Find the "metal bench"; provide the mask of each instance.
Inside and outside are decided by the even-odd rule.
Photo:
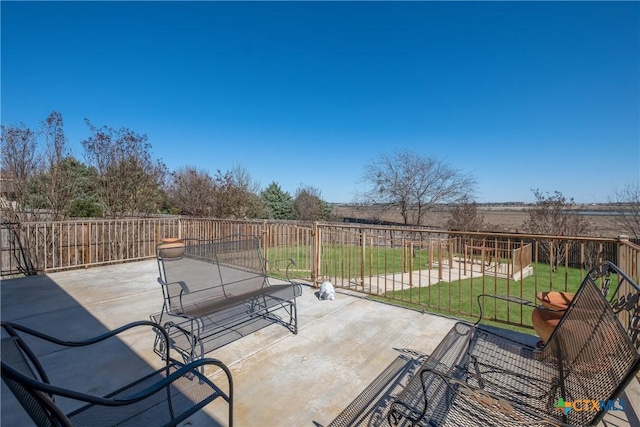
[[[624,409],[625,401],[618,398],[640,368],[640,287],[613,264],[606,262],[589,272],[545,346],[539,349],[510,338],[498,328],[460,322],[455,325],[391,405],[387,417],[391,425],[470,426],[485,425],[590,425],[598,423],[608,410]],[[518,298],[498,297],[514,303],[532,304]],[[480,302],[489,295],[480,295]]]
[[[271,284],[266,272],[266,262],[261,255],[258,240],[255,236],[230,236],[226,238],[211,240],[184,240],[184,249],[177,257],[175,248],[164,249],[160,244],[157,251],[159,275],[158,281],[162,286],[164,301],[162,311],[151,316],[152,320],[161,324],[169,331],[171,345],[180,353],[186,362],[196,360],[211,351],[273,323],[281,324],[297,335],[297,317],[296,298],[302,294],[302,287],[289,281],[285,284]],[[163,354],[164,342],[159,335],[155,346],[156,352]],[[281,309],[285,312],[284,318],[277,313]]]
[[[166,362],[162,368],[133,380],[127,385],[104,396],[97,396],[66,388],[61,384],[52,384],[46,371],[29,345],[41,345],[43,341],[61,346],[70,353],[69,360],[74,360],[73,353],[69,348],[84,347],[99,343],[131,328],[143,326],[150,327],[168,340],[166,333],[159,325],[148,321],[139,321],[124,326],[94,338],[76,342],[62,340],[14,323],[2,322],[3,336],[1,340],[1,371],[2,379],[37,426],[70,426],[74,425],[91,426],[176,426],[219,397],[228,403],[228,424],[233,425],[233,385],[230,370],[221,362],[214,359],[204,359],[185,365],[171,358],[168,346],[164,358]],[[228,392],[224,391],[199,371],[207,364],[224,370],[228,384]],[[78,407],[65,414],[58,404],[59,397],[68,406]],[[78,376],[92,373],[78,369]],[[121,359],[122,354],[114,354],[114,361]],[[71,400],[75,405],[68,405]]]

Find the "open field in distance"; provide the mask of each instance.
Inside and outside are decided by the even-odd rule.
[[[484,216],[484,231],[524,233],[523,224],[528,217],[525,206],[505,205],[483,205],[478,207],[479,212]],[[615,218],[610,207],[603,205],[581,205],[578,210],[587,218],[591,226],[589,234],[590,237],[615,237],[624,234],[616,224]],[[334,205],[332,214],[338,218],[352,218],[377,221],[403,223],[402,217],[397,209],[388,209],[377,206],[347,205]],[[445,228],[449,215],[448,211],[443,207],[435,211],[427,213],[422,225],[438,228]]]

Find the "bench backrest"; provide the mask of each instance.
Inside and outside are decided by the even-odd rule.
[[[226,295],[239,296],[257,291],[264,287],[269,285],[267,280],[266,265],[260,251],[258,238],[254,237],[232,238],[220,239],[215,244],[216,264],[217,264],[221,282]]]
[[[540,359],[559,367],[560,380],[557,388],[550,398],[555,405],[561,397],[563,402],[574,406],[566,412],[566,422],[577,425],[588,425],[598,422],[608,409],[621,409],[625,402],[614,401],[640,368],[639,338],[640,326],[640,305],[638,301],[640,288],[611,263],[605,263],[588,274],[561,320],[540,355]],[[617,282],[608,301],[597,281],[608,281]],[[619,290],[625,288],[627,293],[618,295]]]
[[[253,236],[231,236],[214,240],[184,240],[184,250],[181,255],[175,256],[175,248],[163,248],[162,243],[157,250],[160,281],[164,283],[165,303],[170,311],[174,312],[180,309],[181,305],[185,306],[205,299],[234,298],[257,291],[268,284],[264,259],[261,256],[258,239]],[[183,292],[186,286],[187,292]]]

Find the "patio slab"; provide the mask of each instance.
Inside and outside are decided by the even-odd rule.
[[[235,425],[240,426],[327,426],[402,353],[430,354],[454,323],[454,319],[421,313],[365,299],[354,293],[339,291],[334,301],[319,301],[312,287],[303,286],[303,293],[298,302],[299,333],[295,336],[277,323],[206,355],[223,361],[232,371],[235,390]],[[2,320],[16,322],[65,339],[80,339],[99,334],[132,321],[146,319],[162,307],[162,295],[157,280],[157,267],[154,260],[62,272],[39,276],[3,280],[0,286]],[[152,349],[154,334],[146,329],[137,329],[95,348],[80,351],[76,349],[60,351],[55,346],[39,345],[35,349],[54,381],[85,392],[104,394],[162,364]],[[28,417],[2,383],[1,425],[30,425]],[[184,425],[199,426],[226,425],[226,407],[220,402],[210,405]],[[627,390],[630,402],[640,402],[640,388],[635,380]],[[626,419],[616,419],[615,425],[636,425]],[[73,407],[72,402],[59,402],[67,412]],[[219,371],[206,371],[214,379],[220,377]]]

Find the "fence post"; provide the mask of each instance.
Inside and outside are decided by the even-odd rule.
[[[261,234],[263,253],[263,255],[265,259],[269,259],[269,242],[270,236],[267,220],[263,220]]]
[[[618,258],[616,264],[624,271],[631,276],[632,272],[629,263],[629,251],[627,246],[630,241],[629,236],[625,235],[619,235],[617,238],[619,242],[618,247],[617,254],[618,252]]]
[[[86,266],[91,265],[92,260],[91,245],[91,221],[90,221],[85,225],[87,225],[86,230],[87,230],[86,241],[86,255],[85,262]]]
[[[443,260],[444,262],[442,251],[442,242],[438,240],[438,241],[434,242],[437,244],[438,258],[438,281],[442,281],[444,276],[443,273]]]
[[[361,262],[360,266],[361,266],[360,272],[361,276],[360,281],[360,286],[364,287],[365,267],[365,263],[366,239],[366,235],[364,231],[364,229],[361,229],[360,239],[361,249]]]
[[[313,236],[312,241],[311,256],[312,260],[311,278],[313,286],[317,287],[318,283],[318,279],[321,273],[320,268],[320,254],[321,250],[320,235],[320,230],[318,222],[314,222],[312,225],[311,235]]]
[[[414,242],[410,240],[409,244],[410,254],[408,258],[408,262],[409,266],[408,265],[409,279],[409,285],[412,290],[413,286],[413,260],[414,246]]]

